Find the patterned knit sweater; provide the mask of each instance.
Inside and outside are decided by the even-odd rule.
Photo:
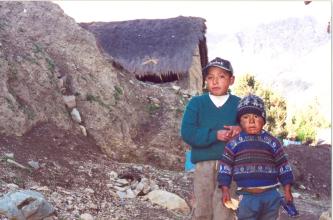
[[[229,186],[233,177],[239,187],[257,187],[270,186],[278,183],[279,181],[282,185],[291,184],[293,181],[293,176],[291,168],[279,140],[263,129],[259,135],[249,135],[244,132],[242,132],[228,143],[225,148],[223,155],[220,161],[220,165],[218,177],[219,186]]]

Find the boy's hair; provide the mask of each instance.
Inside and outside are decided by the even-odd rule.
[[[244,97],[239,103],[237,107],[237,122],[239,123],[242,115],[250,113],[255,114],[262,117],[263,118],[265,123],[266,123],[266,116],[265,105],[262,99],[255,95],[251,94],[249,95]]]
[[[217,57],[216,58],[212,60],[204,67],[202,71],[203,73],[203,79],[204,77],[205,79],[208,74],[208,69],[213,66],[218,67],[229,72],[232,77],[233,73],[233,69],[231,63],[227,60]]]

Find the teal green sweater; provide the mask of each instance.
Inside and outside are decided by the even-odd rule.
[[[210,98],[208,93],[204,93],[203,95],[193,97],[189,102],[184,113],[181,126],[181,135],[184,141],[191,146],[192,153],[191,154],[191,159],[192,163],[196,163],[200,161],[217,160],[221,159],[226,142],[217,140],[217,131],[224,128],[225,125],[237,125],[236,118],[236,109],[240,98],[231,94],[225,104],[221,107],[216,107]]]

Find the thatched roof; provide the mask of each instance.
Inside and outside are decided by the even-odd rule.
[[[200,52],[202,55],[202,65],[207,64],[207,50],[205,38],[206,27],[204,18],[194,17],[187,17],[179,16],[179,17],[167,19],[142,19],[118,22],[104,22],[82,23],[80,25],[94,33],[100,46],[119,64],[128,71],[138,76],[153,75],[160,77],[164,75],[175,74],[179,75],[186,74],[191,66],[192,58],[195,48],[200,44],[201,45]]]

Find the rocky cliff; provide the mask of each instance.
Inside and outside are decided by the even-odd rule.
[[[0,101],[0,133],[10,136],[14,135],[21,136],[40,123],[51,123],[64,130],[69,130],[92,137],[105,153],[115,160],[148,163],[167,168],[180,168],[182,155],[184,148],[178,134],[181,113],[185,104],[187,96],[183,94],[181,90],[171,84],[155,85],[138,81],[132,76],[125,72],[114,67],[111,57],[107,56],[100,51],[92,34],[82,28],[71,18],[66,15],[60,7],[50,2],[0,2],[0,9]]]

